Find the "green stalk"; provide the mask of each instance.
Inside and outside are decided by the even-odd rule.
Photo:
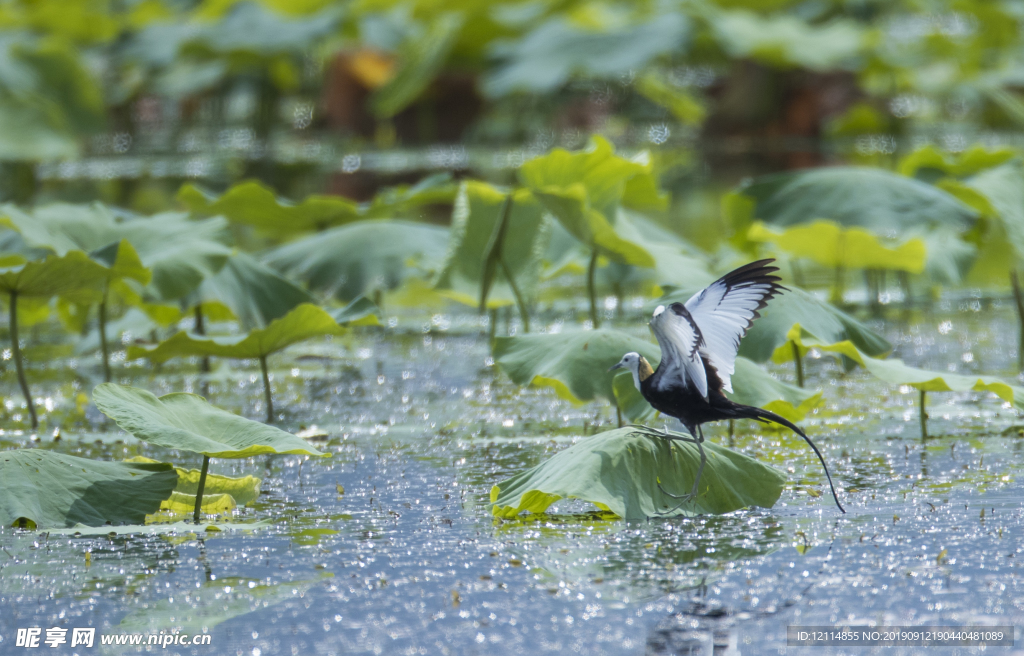
[[[267,407],[267,423],[274,423],[274,415],[271,391],[266,359],[266,355],[259,357],[264,387],[265,399]]]
[[[104,381],[109,383],[111,380],[111,373],[109,361],[109,352],[106,331],[106,323],[107,295],[105,290],[103,297],[98,306],[98,327],[103,363]]]
[[[524,333],[530,333],[530,322],[529,313],[524,299],[521,294],[519,289],[511,272],[503,258],[499,255],[498,262],[512,290],[523,324]]]
[[[489,310],[489,342],[493,342],[496,336],[497,328],[497,320],[498,320],[496,307]]]
[[[793,353],[793,357],[797,381],[798,386],[802,388],[804,385],[804,375],[802,363],[802,359],[800,355],[799,348],[795,342],[796,341],[790,341]]]
[[[624,425],[624,423],[621,409],[617,403],[616,408],[618,428],[622,428]]]
[[[587,277],[587,287],[590,305],[590,316],[594,329],[599,328],[600,324],[598,315],[595,291],[595,273],[597,264],[598,254],[596,250],[593,250],[591,256],[588,268]]]
[[[204,316],[202,312],[201,304],[197,304],[195,308],[195,333],[199,335],[205,335]],[[201,360],[201,373],[210,373],[210,360],[209,356],[204,356]]]
[[[12,342],[12,351],[15,361],[17,376],[24,396],[26,400],[31,419],[31,425],[33,430],[38,429],[38,420],[24,371],[19,341],[17,319],[17,292],[13,291],[10,294],[10,334]]]
[[[193,519],[195,524],[200,524],[201,507],[206,481],[210,458],[204,455],[203,462],[197,488]]]
[[[927,423],[928,415],[926,411],[926,392],[923,390],[919,390],[919,410],[921,433],[922,439],[928,439],[927,428]]]
[[[1010,274],[1010,278],[1017,311],[1019,326],[1018,367],[1020,370],[1024,371],[1024,293],[1022,293],[1017,270],[1011,270]]]

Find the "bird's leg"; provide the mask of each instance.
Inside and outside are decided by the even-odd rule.
[[[682,495],[677,495],[667,492],[661,485],[659,480],[658,486],[662,493],[671,498],[681,500],[680,504],[670,510],[657,514],[669,514],[674,512],[687,503],[696,498],[698,494],[699,484],[706,461],[706,456],[702,445],[704,438],[700,424],[697,427],[698,436],[689,438],[678,437],[668,438],[673,441],[683,441],[693,443],[697,445],[700,457],[700,462],[693,486],[690,493]]]

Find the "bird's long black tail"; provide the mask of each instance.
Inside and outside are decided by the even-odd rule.
[[[829,472],[828,468],[822,455],[818,448],[810,438],[797,426],[784,418],[772,412],[756,407],[737,404],[737,408],[742,416],[764,422],[772,422],[786,427],[798,434],[807,442],[814,451],[822,465],[828,479],[833,497],[839,509],[844,513],[846,512],[839,500]]]

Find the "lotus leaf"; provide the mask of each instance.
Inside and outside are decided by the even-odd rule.
[[[169,497],[177,482],[177,474],[170,465],[159,463],[123,463],[98,461],[36,449],[19,449],[0,452],[0,523],[8,527],[22,519],[37,528],[70,527],[77,525],[99,526],[109,523],[141,523],[147,514],[156,512],[163,501]]]
[[[184,185],[178,193],[177,199],[194,213],[207,216],[221,215],[232,222],[252,226],[263,231],[280,237],[313,230],[322,230],[359,219],[359,209],[356,203],[339,196],[317,195],[309,196],[300,203],[293,203],[278,198],[271,189],[257,181],[246,181],[232,187],[218,197],[194,185]]]
[[[848,227],[858,226],[880,233],[917,226],[930,227],[944,225],[963,230],[970,226],[978,213],[948,193],[929,184],[880,169],[865,167],[836,166],[818,168],[806,171],[765,176],[741,187],[739,192],[755,202],[752,217],[777,226],[787,227],[814,219],[829,219]]]
[[[187,333],[183,331],[176,333],[156,346],[147,347],[129,346],[127,355],[128,359],[146,358],[155,363],[161,363],[175,357],[206,356],[252,359],[263,358],[292,344],[317,336],[342,334],[346,331],[332,316],[319,307],[311,304],[300,304],[283,317],[272,321],[264,328],[252,330],[246,335],[223,336],[204,336]]]
[[[541,334],[495,338],[493,350],[495,362],[516,384],[552,387],[560,397],[577,404],[599,397],[616,404],[616,397],[613,387],[615,373],[608,370],[620,360],[626,352],[636,351],[652,362],[658,362],[660,351],[656,345],[623,332],[607,329],[589,331],[576,330],[553,334]]]
[[[234,315],[245,330],[264,328],[272,321],[284,316],[298,305],[316,303],[316,299],[308,292],[252,257],[244,253],[236,252],[227,261],[218,273],[204,280],[197,289],[185,298],[186,305],[197,305],[216,302],[223,305]]]
[[[750,227],[747,237],[751,241],[773,243],[775,247],[800,257],[806,257],[823,266],[832,268],[897,270],[916,274],[924,271],[927,254],[923,239],[912,238],[894,247],[885,246],[879,237],[865,229],[857,227],[845,228],[831,221],[819,220],[809,224],[793,226],[781,231],[773,230],[761,222],[756,222]]]
[[[448,229],[402,221],[374,220],[356,222],[286,244],[268,253],[264,261],[286,275],[306,281],[310,289],[330,295],[348,303],[357,297],[397,288],[407,277],[425,278],[442,263],[447,247]]]
[[[632,24],[620,22],[598,30],[580,26],[561,16],[551,18],[528,33],[512,47],[501,53],[504,64],[484,81],[483,90],[488,96],[497,97],[516,91],[547,92],[562,86],[576,75],[587,78],[603,78],[616,77],[643,68],[655,57],[678,50],[685,46],[689,33],[689,20],[681,13],[665,12],[648,21]]]
[[[820,25],[812,25],[795,16],[783,15],[764,17],[751,10],[720,11],[713,15],[710,22],[717,41],[730,56],[736,58],[753,58],[778,67],[798,67],[821,71],[830,71],[847,64],[861,53],[868,43],[865,31],[854,21],[836,20]]]
[[[306,441],[282,430],[223,411],[209,404],[199,396],[185,393],[172,393],[159,398],[145,390],[105,382],[94,389],[93,400],[97,407],[116,422],[118,426],[138,439],[168,448],[190,451],[212,458],[244,458],[264,454],[292,454],[329,457],[330,453],[323,453],[309,446]]]
[[[485,254],[503,214],[507,193],[485,183],[468,181],[461,185],[453,212],[447,257],[434,286],[445,295],[473,307],[479,306],[482,285],[488,272]],[[498,245],[500,252],[493,256],[502,260],[506,268],[497,266],[490,271],[493,282],[489,287],[487,305],[491,308],[515,303],[515,294],[505,274],[506,269],[512,276],[519,293],[531,298],[539,279],[540,261],[550,235],[550,225],[541,206],[528,190],[520,189],[513,194],[504,237]]]
[[[659,489],[659,482],[665,490],[676,494],[691,488],[699,463],[697,447],[691,443],[671,442],[643,429],[623,428],[584,438],[543,463],[494,486],[491,491],[492,512],[498,517],[513,518],[523,511],[540,514],[561,498],[576,498],[588,501],[627,520],[666,516],[727,513],[749,506],[772,507],[781,495],[785,479],[778,471],[746,456],[710,442],[703,443],[708,459],[702,475],[700,493],[694,501],[682,507]]]

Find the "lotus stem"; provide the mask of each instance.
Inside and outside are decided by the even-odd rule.
[[[267,407],[267,423],[274,423],[274,415],[272,397],[270,384],[266,360],[266,356],[264,355],[259,358],[263,380],[265,400]]]
[[[843,305],[844,289],[844,270],[842,266],[837,266],[835,269],[835,275],[833,288],[831,294],[831,300],[835,305]]]
[[[624,423],[622,413],[620,406],[616,402],[616,409],[618,428],[624,427]]]
[[[111,380],[111,373],[109,361],[109,354],[106,331],[107,294],[104,292],[103,298],[100,302],[98,308],[98,329],[101,348],[103,369],[104,377],[104,381],[109,383]]]
[[[922,439],[928,439],[927,424],[928,415],[926,411],[926,392],[923,390],[919,390],[919,414]]]
[[[503,257],[499,257],[498,262],[512,290],[523,325],[523,329],[525,333],[530,333],[530,322],[529,313],[524,299],[516,283],[514,278]]]
[[[1016,304],[1019,326],[1018,366],[1020,370],[1024,371],[1024,294],[1022,291],[1017,270],[1011,270],[1010,275],[1011,284]]]
[[[587,288],[590,306],[590,317],[594,329],[600,328],[600,324],[598,315],[595,290],[595,277],[598,255],[597,251],[593,249],[588,267],[587,276]]]
[[[799,348],[795,341],[790,341],[793,354],[797,384],[800,388],[804,387],[804,375],[801,355],[800,354]]]
[[[728,443],[730,448],[735,447],[735,421],[731,419],[728,422]]]
[[[204,316],[202,310],[201,304],[197,304],[194,311],[195,315],[195,321],[194,332],[199,335],[205,335]],[[209,356],[202,356],[200,368],[202,373],[210,373],[210,360]]]
[[[204,456],[197,488],[193,519],[195,524],[200,524],[202,502],[210,460],[209,456]]]
[[[24,372],[22,357],[19,341],[17,319],[17,292],[13,291],[10,294],[10,334],[12,342],[12,352],[15,362],[17,375],[31,418],[31,426],[33,430],[38,429],[38,420],[33,401]]]
[[[493,342],[496,336],[497,328],[497,320],[498,320],[496,307],[489,310],[489,341]]]

